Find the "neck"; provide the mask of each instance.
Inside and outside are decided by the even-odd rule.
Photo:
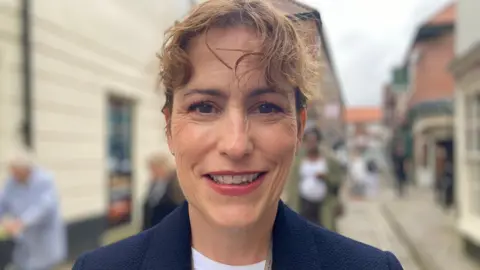
[[[206,221],[202,214],[194,207],[190,206],[189,211],[192,234],[192,246],[203,255],[217,262],[234,266],[254,264],[266,260],[270,251],[272,230],[276,215],[278,206],[276,205],[255,224],[244,229],[234,228],[224,228],[214,225],[210,222]]]

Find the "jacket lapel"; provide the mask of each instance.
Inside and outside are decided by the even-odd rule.
[[[146,252],[142,268],[142,270],[169,270],[173,269],[184,270],[192,270],[191,259],[191,234],[187,203],[185,202],[175,210],[160,223],[149,231],[150,235],[150,240]]]
[[[272,235],[273,237],[273,270],[320,270],[320,255],[309,225],[294,212],[280,201]],[[149,231],[150,235],[150,241],[146,253],[142,269],[145,270],[191,270],[191,232],[188,211],[188,204],[185,202],[167,217],[159,224]]]
[[[296,213],[290,209],[280,201],[273,231],[273,270],[321,270],[320,256],[312,232],[312,227]]]

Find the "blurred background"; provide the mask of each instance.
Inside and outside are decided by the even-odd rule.
[[[308,108],[308,129],[319,129],[322,137],[321,148],[333,153],[342,165],[344,183],[338,197],[342,204],[342,212],[332,216],[338,221],[333,229],[345,235],[395,253],[407,269],[480,269],[480,30],[480,0],[264,0],[270,1],[288,16],[299,19],[312,53],[322,67],[321,79]],[[162,44],[164,31],[184,16],[201,1],[189,0],[134,1],[128,0],[41,0],[0,0],[0,186],[8,176],[8,154],[18,148],[31,148],[39,165],[54,174],[56,188],[60,195],[60,210],[67,229],[68,257],[63,268],[70,269],[72,261],[82,252],[119,240],[136,233],[142,228],[144,202],[149,188],[148,158],[155,152],[171,158],[165,139],[164,120],[161,111],[164,99],[161,89],[157,90],[157,54]],[[356,153],[377,165],[378,180],[371,196],[351,196],[348,187],[352,185],[349,166]],[[13,243],[7,234],[0,234],[0,269],[9,263]],[[294,198],[299,191],[294,184],[288,184],[283,198],[293,209],[298,210]],[[405,178],[405,194],[397,195],[399,178]],[[403,170],[397,171],[399,154]]]

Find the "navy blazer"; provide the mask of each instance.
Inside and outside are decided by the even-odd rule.
[[[402,266],[393,254],[385,252],[318,227],[306,221],[296,213],[280,202],[273,230],[273,270],[280,270],[402,270]],[[184,203],[157,225],[151,229],[134,236],[113,244],[82,255],[74,265],[73,270],[191,270],[191,235],[188,211],[188,204]]]

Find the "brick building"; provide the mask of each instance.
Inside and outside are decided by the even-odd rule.
[[[411,131],[413,139],[411,147],[413,160],[414,176],[418,184],[426,186],[432,185],[439,177],[440,169],[437,158],[438,149],[443,148],[448,159],[453,161],[453,110],[454,80],[447,67],[454,57],[454,34],[456,14],[456,4],[452,3],[445,7],[429,19],[419,28],[407,58],[405,67],[408,72],[408,95],[407,108],[405,117],[406,129]]]

